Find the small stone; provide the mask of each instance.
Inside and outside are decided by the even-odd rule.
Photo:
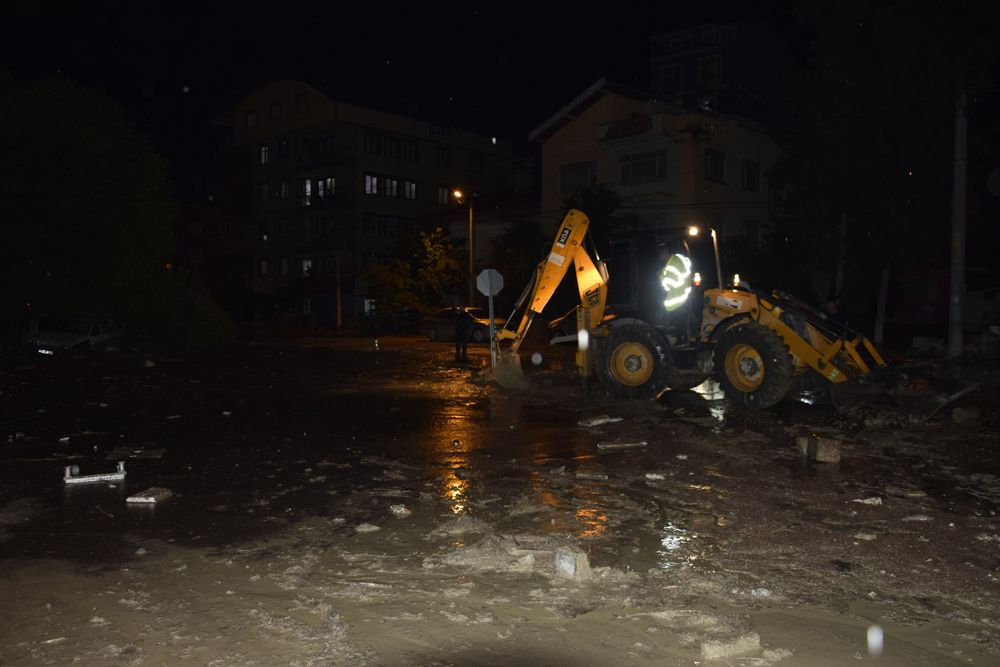
[[[370,533],[379,531],[381,527],[371,524],[367,523],[363,523],[356,526],[356,532],[361,533]]]
[[[591,571],[586,553],[577,547],[565,546],[557,549],[554,556],[554,561],[557,574],[564,577],[576,580],[588,580],[591,576]]]

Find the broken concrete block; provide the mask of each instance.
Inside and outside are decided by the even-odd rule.
[[[645,447],[647,445],[647,441],[613,441],[611,442],[602,442],[597,445],[598,449],[603,450],[614,450]]]
[[[834,438],[814,435],[796,437],[796,445],[801,455],[817,462],[832,463],[839,463],[841,459],[840,449],[841,445],[840,441]]]
[[[587,580],[591,577],[591,571],[587,554],[578,548],[569,546],[560,547],[555,551],[554,558],[555,569],[557,574],[564,577],[580,581]]]
[[[709,640],[701,643],[701,657],[708,660],[714,660],[726,658],[758,651],[760,650],[760,638],[758,634],[751,632],[732,639],[722,640]]]
[[[83,484],[105,482],[113,482],[124,481],[126,475],[124,461],[118,461],[116,472],[102,474],[80,475],[78,466],[66,466],[64,469],[64,484]]]
[[[172,490],[162,487],[152,487],[126,498],[126,503],[149,504],[154,504],[173,496]]]

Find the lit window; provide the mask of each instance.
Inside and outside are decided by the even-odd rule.
[[[446,186],[439,185],[437,188],[437,200],[439,204],[446,204],[450,203],[450,189]]]
[[[332,197],[335,193],[335,177],[326,177],[318,181],[322,186],[322,187],[319,193],[320,197]]]
[[[370,174],[365,174],[365,193],[369,195],[377,195],[379,191],[378,183],[379,179],[376,175]]]
[[[302,276],[311,276],[313,269],[313,263],[312,259],[302,259],[301,262]]]
[[[384,185],[383,192],[384,196],[389,197],[398,197],[398,186],[399,184],[398,179],[390,177],[386,177],[382,180]]]
[[[261,259],[259,263],[259,273],[262,277],[269,274],[269,263],[268,259]]]
[[[417,200],[417,183],[410,181],[404,181],[404,198],[408,200]]]
[[[259,146],[259,162],[262,166],[268,164],[269,160],[269,145],[265,143]]]
[[[307,178],[302,178],[302,193],[301,206],[310,206],[312,202],[312,184],[311,180]]]

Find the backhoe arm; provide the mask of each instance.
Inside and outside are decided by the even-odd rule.
[[[543,311],[568,271],[570,264],[574,264],[581,304],[590,311],[590,326],[597,326],[603,316],[606,303],[607,291],[606,275],[597,268],[582,246],[589,226],[589,218],[579,210],[571,209],[566,215],[557,232],[551,249],[547,257],[537,265],[530,295],[523,315],[515,331],[501,329],[496,338],[512,340],[509,351],[516,353],[524,339],[535,316]]]

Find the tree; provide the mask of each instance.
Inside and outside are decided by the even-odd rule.
[[[404,311],[433,312],[441,303],[444,294],[461,294],[465,285],[465,278],[462,248],[454,243],[440,227],[427,231],[420,231],[417,236],[413,254],[408,259],[396,259],[389,265],[375,265],[364,274],[380,313],[389,316]]]
[[[919,267],[943,262],[948,250],[947,234],[951,193],[951,148],[955,98],[962,82],[981,78],[997,60],[996,9],[990,4],[964,0],[954,3],[871,2],[851,0],[833,4],[810,0],[799,5],[800,22],[812,37],[811,55],[792,86],[800,119],[791,132],[791,157],[783,169],[794,186],[794,211],[800,225],[783,230],[791,245],[808,251],[807,262],[827,268],[832,291],[844,293],[846,302],[859,311],[873,308],[880,269]]]
[[[0,223],[3,233],[0,261],[8,274],[0,291],[0,317],[9,323],[25,316],[25,305],[31,303],[31,312],[71,314],[86,311],[123,318],[134,332],[176,332],[175,324],[190,333],[193,312],[221,321],[213,306],[198,295],[185,292],[172,268],[174,211],[165,162],[146,137],[135,129],[123,107],[103,95],[62,78],[23,84],[0,78],[4,102],[0,107]]]

